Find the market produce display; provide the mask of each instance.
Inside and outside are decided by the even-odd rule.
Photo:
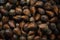
[[[0,40],[60,40],[60,0],[0,0]]]

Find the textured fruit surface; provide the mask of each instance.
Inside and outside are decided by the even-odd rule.
[[[0,40],[60,40],[60,0],[0,0]]]

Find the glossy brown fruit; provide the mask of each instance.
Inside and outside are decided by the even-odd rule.
[[[40,36],[36,36],[35,35],[34,40],[40,40]]]
[[[9,17],[3,16],[2,19],[3,23],[5,23],[9,21]]]
[[[21,7],[17,7],[15,8],[16,14],[21,14],[22,12],[22,11]]]
[[[0,29],[2,29],[3,24],[4,23],[0,22]]]
[[[9,24],[11,28],[15,28],[15,24],[13,20],[11,20],[7,23]]]
[[[34,17],[34,18],[36,21],[40,19],[41,17],[41,15],[40,14],[36,14]]]
[[[18,35],[21,35],[21,32],[19,28],[14,28],[13,32]]]
[[[57,22],[58,18],[56,17],[51,18],[49,21],[52,22]]]
[[[9,29],[11,27],[7,24],[2,25],[5,27],[2,28],[6,29]]]
[[[41,8],[38,8],[38,12],[41,14],[45,14],[45,10]]]
[[[46,11],[46,14],[50,16],[51,17],[55,16],[54,15],[54,12],[50,11]]]
[[[29,16],[30,14],[30,10],[28,9],[24,9],[23,12],[24,14]]]
[[[32,15],[35,15],[36,9],[34,6],[31,6],[30,9]]]
[[[41,1],[37,1],[34,6],[38,6],[42,7],[43,6],[43,2]]]

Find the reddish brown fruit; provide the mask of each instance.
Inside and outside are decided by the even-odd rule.
[[[54,17],[50,19],[49,22],[57,22],[58,18],[56,17]]]
[[[29,16],[30,14],[30,10],[28,9],[24,9],[23,12],[24,14]]]
[[[19,28],[14,28],[13,32],[18,35],[21,35],[21,32]]]
[[[9,29],[10,28],[8,24],[4,24],[4,29]]]
[[[47,15],[50,15],[48,16],[53,17],[54,16],[54,12],[50,11],[46,11]]]
[[[36,10],[34,6],[32,6],[31,8],[30,6],[30,10],[33,16],[34,15],[35,15]]]
[[[38,14],[35,16],[34,17],[35,20],[39,20],[41,16],[42,15]]]

